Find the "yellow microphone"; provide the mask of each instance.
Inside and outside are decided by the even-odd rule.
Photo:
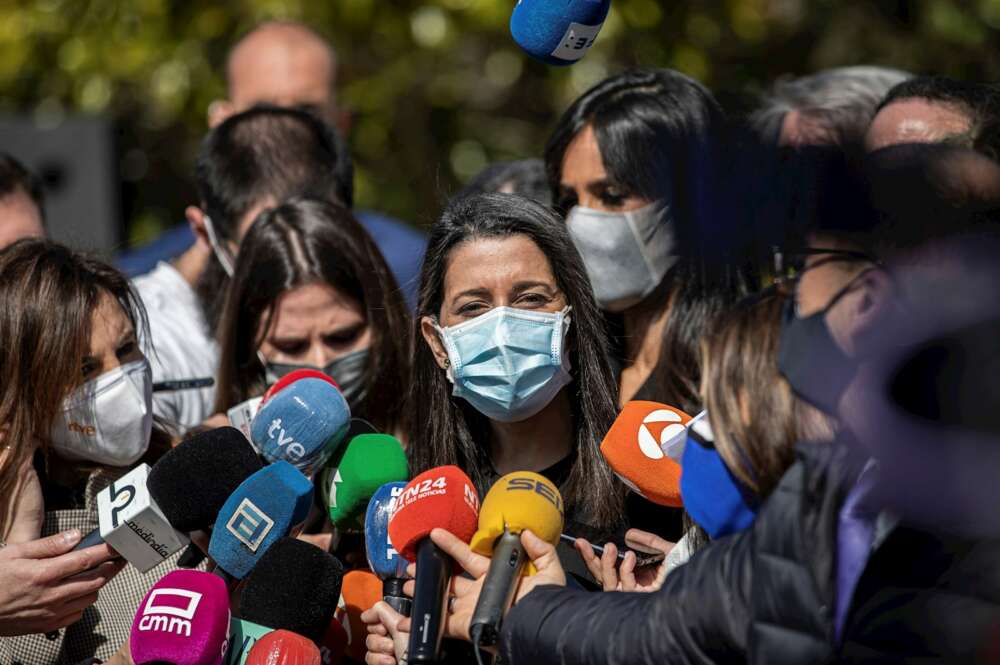
[[[490,489],[482,503],[479,515],[478,528],[470,544],[472,551],[491,557],[490,566],[470,624],[470,636],[475,646],[491,646],[497,642],[504,614],[510,605],[521,573],[532,575],[537,572],[525,553],[520,537],[521,531],[530,530],[538,537],[554,545],[558,543],[563,526],[564,507],[561,495],[553,483],[539,474],[527,471],[519,471],[502,476]]]

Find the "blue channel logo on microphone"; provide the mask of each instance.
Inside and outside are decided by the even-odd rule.
[[[244,498],[226,525],[227,530],[236,538],[253,552],[257,550],[274,525],[274,520],[262,511],[248,498]]]

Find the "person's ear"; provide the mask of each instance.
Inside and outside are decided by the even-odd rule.
[[[846,304],[848,321],[845,327],[845,346],[854,356],[865,349],[872,349],[871,344],[876,341],[876,336],[885,330],[884,323],[895,305],[896,292],[891,279],[885,271],[880,269],[871,269],[858,278],[858,283],[853,294],[849,294]]]
[[[210,248],[211,246],[205,224],[205,214],[201,209],[195,206],[188,206],[185,210],[185,214],[188,224],[196,239],[196,242]]]
[[[228,100],[214,100],[209,105],[207,111],[207,121],[210,129],[214,128],[220,124],[235,113],[235,106]]]
[[[448,365],[448,355],[432,319],[428,316],[421,317],[421,333],[426,343],[432,352],[438,365],[443,369],[447,369]]]

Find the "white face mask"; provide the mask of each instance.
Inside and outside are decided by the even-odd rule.
[[[87,382],[66,398],[62,411],[56,418],[51,431],[52,448],[66,459],[84,460],[110,466],[128,466],[138,460],[148,449],[152,426],[152,378],[150,365],[145,358],[121,366]]]
[[[605,212],[578,206],[571,209],[566,219],[567,229],[584,262],[597,301],[604,310],[620,312],[640,302],[656,288],[677,259],[675,253],[675,236],[667,204],[655,202],[642,208],[622,213]]]

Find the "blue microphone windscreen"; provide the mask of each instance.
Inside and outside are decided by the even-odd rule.
[[[313,488],[312,483],[299,471],[289,463],[279,460],[254,474],[240,485],[226,501],[216,521],[209,545],[209,555],[225,572],[239,579],[244,578],[273,543],[287,535],[291,528],[305,520],[311,507]]]
[[[340,391],[328,382],[314,378],[304,378],[293,383],[274,395],[261,409],[251,423],[252,441],[267,461],[286,460],[309,477],[324,464],[343,441],[350,427],[351,414],[348,404]]]
[[[388,533],[388,526],[395,500],[406,486],[406,482],[399,481],[387,483],[378,488],[369,501],[366,514],[365,527],[366,550],[370,568],[381,579],[405,577],[407,562],[392,545]]]
[[[520,0],[512,13],[510,24],[511,34],[516,43],[533,58],[554,65],[570,65],[582,58],[593,44],[604,22],[610,7],[610,0]]]

